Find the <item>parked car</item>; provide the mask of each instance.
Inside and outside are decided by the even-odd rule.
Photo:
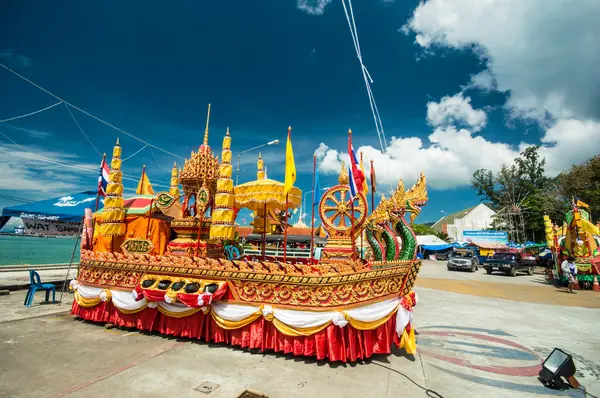
[[[488,274],[498,271],[514,277],[519,272],[525,272],[529,275],[533,275],[534,266],[530,261],[525,259],[522,253],[518,252],[496,252],[493,256],[485,260],[483,266]]]
[[[478,258],[472,250],[458,249],[451,253],[447,265],[448,270],[469,270],[470,272],[474,272],[478,270],[479,262]]]

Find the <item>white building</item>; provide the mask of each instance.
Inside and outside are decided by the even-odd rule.
[[[463,210],[443,217],[435,223],[431,228],[437,231],[446,233],[449,237],[455,241],[464,241],[466,240],[462,233],[465,231],[481,231],[491,228],[492,222],[492,217],[497,213],[483,203]]]

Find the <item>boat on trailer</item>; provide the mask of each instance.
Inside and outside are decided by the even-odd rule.
[[[279,352],[345,362],[368,358],[374,354],[388,354],[395,345],[414,355],[416,346],[412,316],[418,298],[412,290],[422,262],[416,258],[417,243],[411,224],[428,200],[425,175],[421,175],[413,187],[406,190],[401,180],[389,198],[383,198],[369,215],[367,202],[362,192],[350,199],[349,176],[343,165],[337,184],[326,191],[320,201],[318,211],[328,237],[317,261],[283,261],[279,255],[267,256],[265,251],[228,259],[224,248],[235,238],[237,210],[254,202],[266,210],[279,194],[279,182],[266,179],[259,158],[257,183],[234,186],[231,176],[231,137],[228,130],[223,140],[220,161],[208,146],[208,121],[203,143],[186,159],[182,168],[173,167],[170,189],[153,195],[139,195],[124,200],[121,167],[121,148],[118,141],[113,150],[109,179],[103,208],[88,216],[84,225],[78,278],[69,283],[75,297],[71,313],[81,319],[170,335],[223,343],[248,349]],[[358,253],[355,242],[362,235],[370,246],[364,259]],[[294,187],[290,201],[293,206],[301,192]],[[266,234],[267,217],[261,225],[254,223],[259,232]]]

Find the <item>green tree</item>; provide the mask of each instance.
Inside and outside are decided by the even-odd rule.
[[[594,221],[600,219],[600,155],[596,155],[580,165],[574,165],[568,170],[560,174],[557,178],[557,192],[569,201],[573,196],[590,205],[590,213]]]
[[[498,173],[494,174],[491,170],[480,169],[475,172],[471,181],[472,187],[483,200],[488,201],[497,212],[505,211],[510,208],[516,206],[522,211],[526,237],[529,240],[543,240],[544,234],[543,215],[548,212],[557,213],[563,202],[562,198],[550,197],[549,192],[557,190],[553,181],[544,175],[545,159],[539,155],[539,147],[533,146],[527,148],[516,158],[512,164],[503,165]],[[506,222],[500,217],[496,217],[493,221],[493,227],[500,229],[507,228]]]
[[[435,232],[430,226],[422,224],[414,224],[412,227],[416,235],[435,235]]]
[[[444,241],[448,243],[452,240],[448,235],[447,233],[440,231],[435,231],[434,234],[435,236]]]

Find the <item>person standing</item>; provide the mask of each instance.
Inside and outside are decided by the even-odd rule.
[[[573,286],[576,282],[577,268],[575,262],[575,257],[569,256],[566,260],[562,262],[561,267],[562,274],[567,276],[568,280],[568,289],[570,293],[573,293]]]

